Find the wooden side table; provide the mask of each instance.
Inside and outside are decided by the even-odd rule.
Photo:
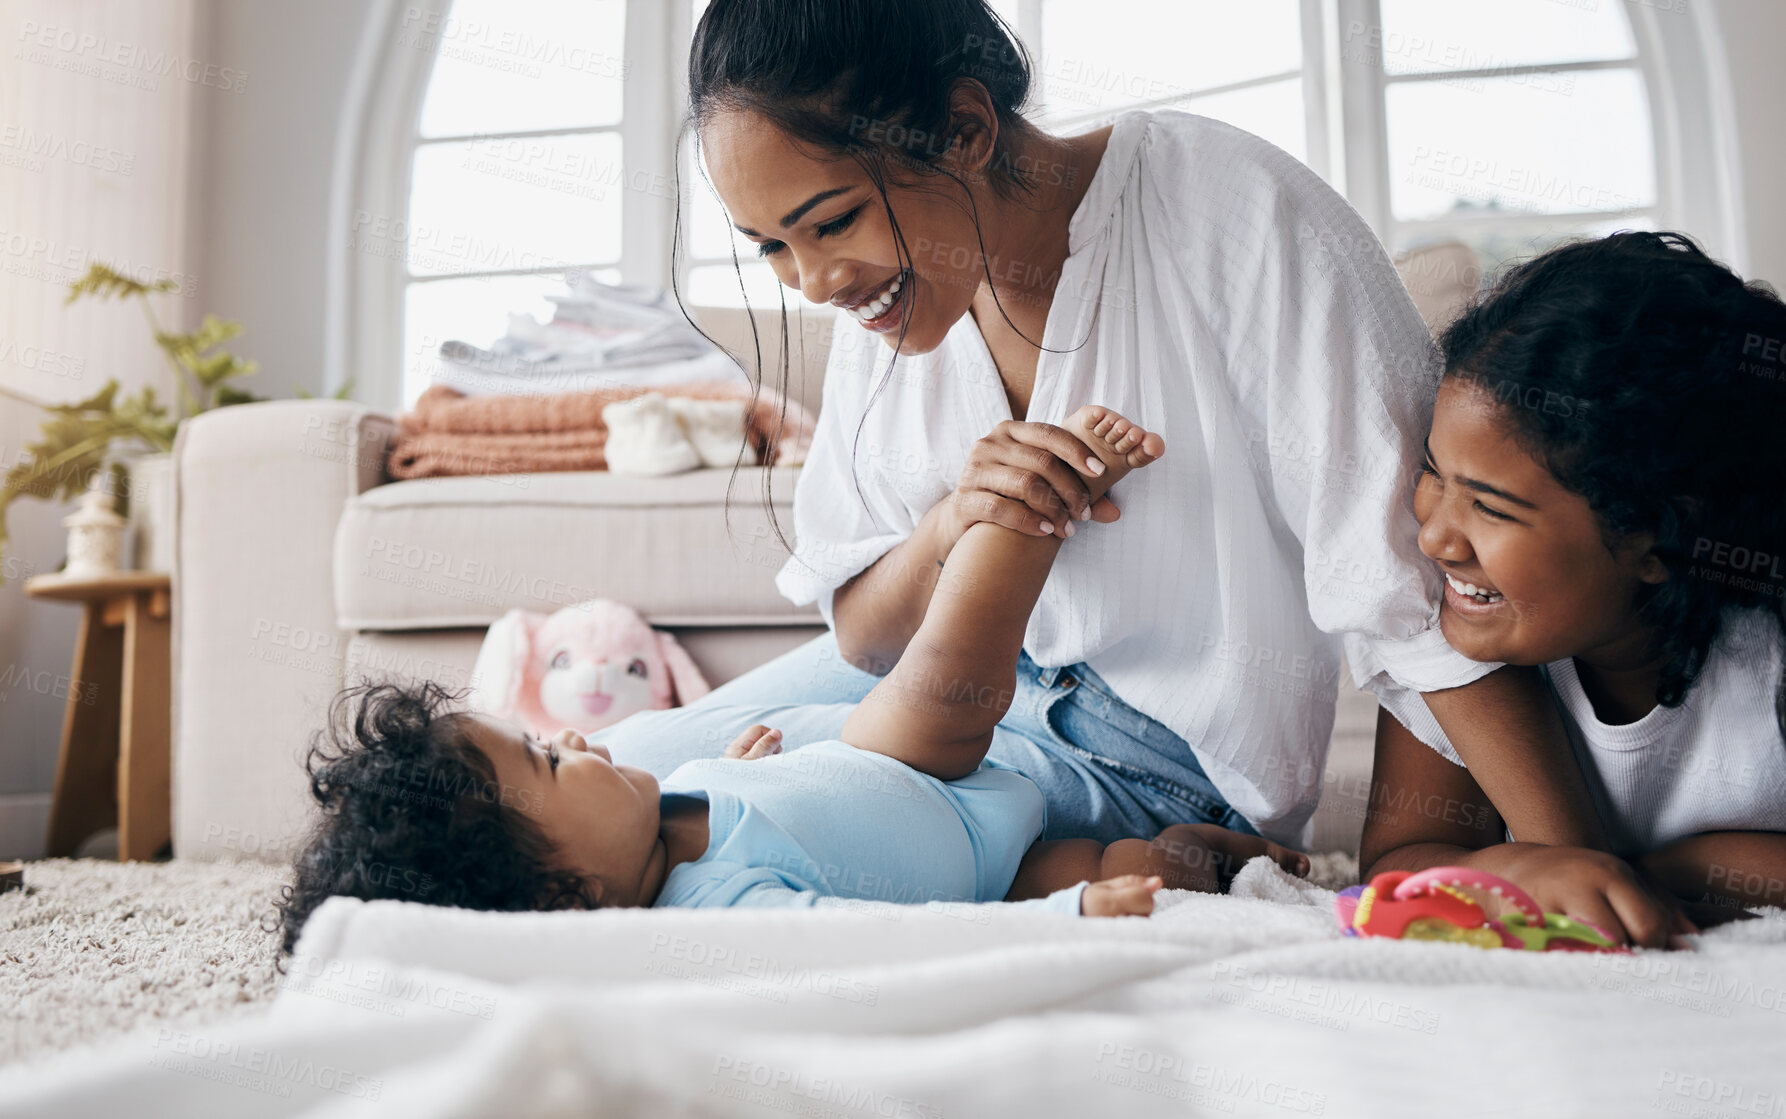
[[[152,860],[171,839],[170,750],[171,731],[170,582],[168,574],[131,571],[84,579],[49,574],[28,579],[25,590],[32,597],[78,602],[85,605],[75,652],[47,837],[48,856],[73,856],[82,841],[96,831],[117,823],[119,860]]]

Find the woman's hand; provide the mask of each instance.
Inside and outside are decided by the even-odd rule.
[[[1088,884],[1081,894],[1081,915],[1089,917],[1151,916],[1154,905],[1153,895],[1162,885],[1161,876],[1145,876],[1132,874]]]
[[[1006,420],[974,444],[954,492],[943,500],[950,512],[952,536],[956,539],[975,523],[990,522],[1030,535],[1073,535],[1075,521],[1094,520],[1105,523],[1116,520],[1120,512],[1106,498],[1092,504],[1082,477],[1101,474],[1104,466],[1081,440],[1065,429],[1051,424]]]
[[[1683,914],[1671,896],[1647,883],[1632,866],[1616,856],[1592,849],[1514,843],[1484,850],[1472,862],[1507,878],[1528,892],[1545,912],[1558,912],[1601,928],[1613,941],[1651,948],[1669,947],[1676,936],[1700,932]]]
[[[891,670],[924,620],[940,568],[959,539],[977,522],[995,523],[1027,535],[1072,535],[1074,520],[1084,514],[1098,522],[1118,520],[1119,511],[1106,497],[1088,505],[1084,476],[1100,474],[1103,466],[1076,435],[1051,424],[1005,421],[974,444],[954,490],[926,510],[910,536],[835,590],[833,626],[841,655],[848,664],[879,676]]]
[[[755,760],[781,751],[782,731],[761,725],[752,725],[725,748],[722,757],[728,759]]]

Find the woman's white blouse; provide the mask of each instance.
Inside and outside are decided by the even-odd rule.
[[[1086,524],[1061,550],[1027,629],[1024,648],[1043,666],[1088,662],[1128,704],[1183,736],[1220,792],[1268,837],[1302,844],[1319,796],[1337,694],[1341,634],[1362,635],[1347,650],[1355,678],[1427,691],[1466,684],[1497,666],[1469,661],[1447,645],[1438,629],[1439,573],[1418,551],[1410,497],[1440,375],[1435,346],[1378,240],[1345,201],[1295,158],[1245,131],[1185,112],[1134,110],[1119,116],[1089,189],[1069,223],[1069,251],[1047,319],[1027,420],[1059,423],[1083,403],[1105,404],[1164,436],[1166,456],[1113,488],[1123,517],[1112,525]],[[796,551],[778,574],[777,588],[796,605],[815,601],[829,623],[833,591],[908,537],[924,514],[953,490],[973,444],[1012,412],[974,317],[964,314],[933,353],[895,358],[891,347],[841,314],[829,358],[818,430],[795,492]]]

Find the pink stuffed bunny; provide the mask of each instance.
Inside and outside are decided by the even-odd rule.
[[[514,720],[542,738],[569,727],[585,734],[606,727],[640,710],[663,709],[690,702],[712,690],[688,654],[670,634],[653,630],[633,608],[600,598],[561,609],[550,616],[514,608],[488,629],[473,671],[473,703],[478,709]]]

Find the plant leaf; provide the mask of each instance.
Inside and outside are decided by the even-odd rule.
[[[198,329],[189,333],[157,332],[154,339],[178,366],[192,375],[201,388],[214,389],[233,378],[251,375],[259,370],[257,361],[239,358],[226,350],[216,350],[223,342],[240,334],[244,328],[239,322],[218,319],[214,314],[206,314]]]
[[[137,438],[159,450],[170,450],[175,426],[149,387],[113,406],[117,383],[111,380],[101,392],[81,404],[53,406],[42,424],[38,441],[26,445],[27,457],[11,468],[0,483],[0,511],[18,495],[65,500],[84,490],[116,440]]]
[[[46,406],[47,411],[60,414],[75,414],[92,411],[110,411],[113,407],[113,402],[120,385],[115,379],[110,379],[101,389],[88,399],[70,404],[50,405]]]
[[[139,441],[159,451],[171,451],[177,423],[157,399],[152,387],[144,386],[137,394],[118,401],[118,383],[113,379],[90,398],[71,404],[49,406],[37,441],[26,445],[26,455],[0,479],[0,550],[6,541],[4,516],[14,499],[27,496],[47,500],[67,501],[87,489],[96,473],[107,465],[108,457],[118,441]]]
[[[121,502],[128,503],[128,469],[110,454],[118,441],[139,442],[159,451],[171,451],[180,417],[171,417],[150,386],[121,400],[115,378],[86,400],[47,406],[39,440],[26,446],[26,453],[0,480],[0,555],[7,541],[5,514],[14,499],[25,496],[64,501],[87,489],[98,470],[109,469]],[[196,413],[209,407],[251,402],[261,399],[226,383],[258,372],[258,364],[218,348],[244,331],[243,324],[207,313],[196,330],[184,333],[162,332],[146,297],[152,293],[178,291],[180,284],[171,278],[144,284],[102,263],[92,263],[84,276],[70,284],[65,305],[88,295],[98,298],[142,298],[156,342],[170,359],[185,413]],[[196,398],[182,371],[192,377],[202,392]]]
[[[121,461],[115,460],[108,465],[111,478],[112,491],[115,495],[115,511],[121,516],[128,518],[130,511],[130,504],[132,489],[130,482],[131,475],[128,466]]]
[[[116,297],[146,296],[149,292],[168,292],[178,290],[179,283],[171,279],[162,280],[147,284],[136,281],[101,263],[92,263],[85,275],[72,283],[65,304],[73,303],[82,296],[91,295],[101,298]]]
[[[228,385],[218,388],[215,404],[218,407],[247,403],[259,402],[266,399]]]
[[[355,385],[355,380],[349,377],[334,393],[330,394],[329,399],[340,401],[352,400],[351,394]],[[300,385],[294,389],[295,396],[299,399],[318,399],[313,392]]]

